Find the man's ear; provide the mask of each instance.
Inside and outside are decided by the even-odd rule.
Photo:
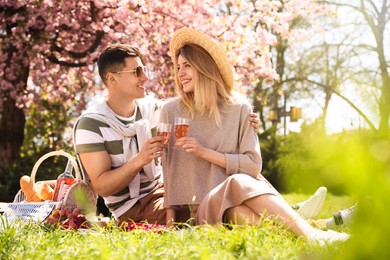
[[[108,79],[106,80],[112,83],[115,83],[116,81],[116,80],[115,76],[111,73],[107,73],[106,78]]]

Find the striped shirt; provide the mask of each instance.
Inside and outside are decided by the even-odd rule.
[[[86,153],[102,151],[107,151],[111,160],[111,168],[112,170],[123,165],[123,160],[125,149],[123,146],[123,141],[124,137],[116,131],[107,123],[91,117],[81,116],[76,126],[75,133],[75,145],[76,153]],[[126,187],[119,192],[110,196],[104,198],[106,206],[109,208],[115,218],[119,217],[127,211],[141,198],[147,195],[150,191],[154,189],[160,181],[161,168],[154,176],[154,180],[149,180],[142,169],[139,174],[140,178],[140,186],[139,195],[135,197],[131,197],[129,187]],[[131,124],[139,120],[143,119],[139,107],[137,106],[135,114],[129,118],[124,118],[116,115],[116,120],[124,125]],[[138,145],[135,151],[131,151],[131,155],[138,153]],[[134,136],[132,142],[137,143],[136,136]]]

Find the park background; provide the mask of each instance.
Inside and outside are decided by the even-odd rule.
[[[346,250],[352,255],[385,258],[390,255],[386,245],[390,235],[389,208],[390,143],[389,139],[390,95],[389,67],[390,61],[390,40],[389,36],[390,0],[317,1],[309,0],[265,1],[244,0],[218,1],[189,0],[151,1],[82,0],[56,1],[49,0],[31,1],[1,0],[0,5],[0,185],[0,201],[11,202],[19,188],[19,177],[30,172],[35,162],[45,153],[55,150],[73,152],[71,136],[73,122],[95,95],[104,96],[104,87],[99,79],[95,63],[100,51],[109,44],[116,42],[136,44],[144,54],[144,62],[153,72],[147,86],[149,94],[162,98],[174,96],[173,68],[169,53],[169,40],[174,31],[185,26],[197,28],[219,40],[227,51],[235,73],[236,92],[249,98],[261,121],[259,136],[263,160],[263,175],[283,193],[295,192],[310,193],[320,186],[326,186],[331,194],[352,196],[356,202],[372,197],[370,205],[361,206],[353,232],[354,238]],[[65,162],[58,160],[45,164],[37,179],[53,179],[63,171]]]

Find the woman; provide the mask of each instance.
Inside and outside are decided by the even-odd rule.
[[[226,54],[221,47],[205,34],[194,29],[182,28],[173,35],[170,46],[171,55],[173,60],[176,85],[180,97],[164,104],[159,121],[173,123],[176,116],[191,118],[188,136],[176,140],[172,138],[163,159],[165,192],[164,199],[164,206],[169,209],[181,210],[182,208],[191,210],[197,224],[205,224],[232,223],[236,224],[251,223],[259,223],[263,215],[273,217],[297,234],[316,241],[342,241],[348,239],[349,235],[332,231],[323,231],[314,228],[296,213],[264,177],[260,174],[262,163],[258,139],[248,121],[251,110],[251,105],[236,101],[232,95],[233,83],[233,75]],[[170,213],[169,217],[175,218]]]

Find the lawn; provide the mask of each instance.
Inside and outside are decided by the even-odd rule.
[[[272,221],[265,219],[262,226],[234,226],[230,228],[219,226],[206,226],[190,227],[159,233],[139,230],[133,231],[125,231],[114,225],[110,225],[106,228],[95,227],[84,231],[76,231],[56,229],[50,229],[38,223],[18,224],[0,223],[0,259],[237,259],[316,259],[320,258],[328,259],[343,253],[346,243],[324,246],[308,243],[303,239],[296,236],[289,231],[277,225]],[[322,218],[328,217],[339,209],[351,206],[353,202],[350,197],[333,196],[329,194],[318,217]],[[309,195],[298,194],[288,194],[284,196],[288,202],[293,203],[306,199]],[[341,231],[350,232],[349,227]]]

